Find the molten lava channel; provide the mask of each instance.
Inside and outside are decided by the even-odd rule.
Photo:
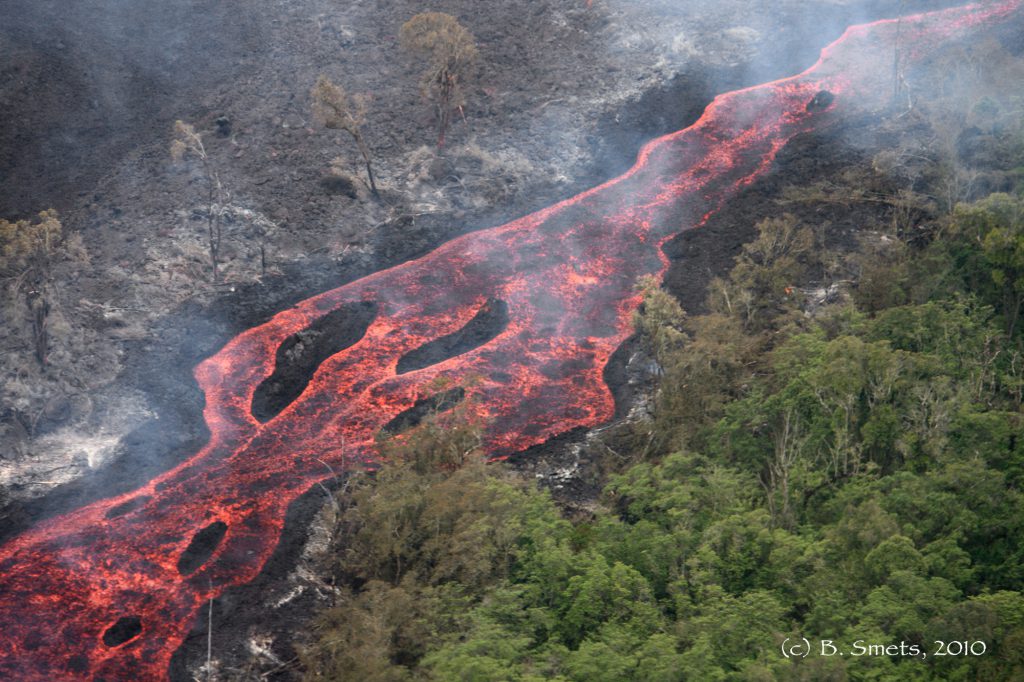
[[[462,396],[486,426],[485,445],[499,459],[577,427],[591,427],[612,418],[613,399],[601,376],[610,355],[631,332],[631,315],[639,303],[634,283],[643,275],[661,276],[668,265],[659,247],[675,234],[694,227],[769,168],[778,151],[794,136],[847,118],[880,111],[889,103],[895,20],[850,28],[802,75],[718,96],[695,125],[647,144],[628,173],[554,206],[499,227],[465,235],[422,257],[308,299],[235,338],[194,372],[206,399],[204,415],[211,433],[209,443],[191,458],[134,492],[97,502],[37,525],[0,548],[0,680],[153,680],[166,678],[170,660],[208,600],[257,576],[279,541],[287,507],[326,474],[325,466],[347,470],[373,463],[375,433],[428,397],[439,378],[464,388]],[[374,311],[361,337],[322,361],[303,391],[281,410],[255,418],[252,407],[257,388],[274,372],[278,349],[291,337],[346,305]],[[943,44],[1018,18],[1019,0],[906,16],[899,27],[906,62],[922,61],[943,50]],[[500,306],[501,330],[459,354],[430,365],[430,346],[446,343],[479,316],[495,315]]]

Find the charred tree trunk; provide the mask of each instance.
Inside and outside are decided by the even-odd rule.
[[[209,251],[211,262],[213,283],[218,284],[220,280],[219,269],[220,227],[214,224],[218,221],[212,215],[213,208],[212,204],[210,208],[211,214],[208,221],[208,227]]]
[[[206,155],[203,149],[201,157],[209,187],[207,206],[208,240],[209,253],[211,262],[213,285],[220,284],[219,257],[222,235],[220,215],[224,197],[223,187],[217,174]]]
[[[440,152],[445,145],[447,131],[450,124],[453,99],[456,91],[456,76],[447,68],[440,71],[438,78],[439,91],[438,108],[438,138],[437,148]]]
[[[375,198],[379,198],[379,193],[376,185],[371,163],[369,150],[363,139],[361,134],[353,134],[354,137],[365,164],[367,174],[370,188],[372,193]]]
[[[48,317],[50,310],[50,306],[44,294],[38,290],[32,290],[27,297],[27,303],[31,316],[33,344],[35,357],[42,367],[46,368],[48,359]]]

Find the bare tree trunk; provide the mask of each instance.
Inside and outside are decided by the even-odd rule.
[[[361,135],[357,133],[353,135],[364,161],[368,177],[370,188],[372,193],[375,198],[379,198],[379,193],[375,183],[375,179],[373,173],[369,151]]]
[[[50,306],[43,293],[37,289],[28,293],[27,302],[32,318],[32,328],[34,351],[38,362],[45,368],[48,362],[48,317],[50,310]]]
[[[455,77],[446,67],[439,75],[439,108],[438,115],[439,135],[437,148],[439,152],[444,146],[446,138],[446,133],[450,123],[451,108],[451,104],[455,89]]]
[[[791,471],[796,462],[800,446],[800,426],[799,417],[795,415],[792,409],[787,409],[782,416],[782,422],[773,437],[774,445],[774,458],[768,465],[769,479],[769,485],[773,526],[775,522],[774,507],[775,509],[774,496],[776,492],[782,495],[782,506],[777,515],[785,527],[791,525],[791,514],[789,484]]]
[[[209,222],[208,231],[209,229],[209,250],[212,267],[213,284],[218,284],[220,280],[218,263],[219,261],[219,235],[216,235],[213,216],[211,216]]]
[[[219,262],[219,252],[221,244],[220,204],[222,204],[223,193],[221,184],[218,175],[213,169],[205,155],[205,150],[203,151],[202,161],[209,185],[207,208],[208,208],[208,243],[212,269],[212,278],[215,285],[220,283]]]
[[[442,103],[439,109],[439,127],[437,147],[439,153],[443,148],[446,141],[446,133],[448,125],[447,103]]]

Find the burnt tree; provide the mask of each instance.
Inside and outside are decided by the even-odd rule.
[[[427,68],[421,75],[420,84],[424,95],[432,104],[435,109],[438,132],[437,149],[443,148],[453,112],[457,110],[461,111],[465,101],[463,84],[477,59],[478,53],[473,35],[451,15],[435,12],[427,12],[416,15],[401,27],[400,38],[402,48],[415,57],[426,60]]]

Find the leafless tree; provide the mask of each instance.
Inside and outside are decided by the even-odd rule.
[[[206,204],[208,247],[212,270],[212,277],[214,284],[218,284],[220,280],[219,262],[223,233],[223,223],[224,211],[229,199],[228,194],[223,185],[218,172],[211,160],[202,141],[202,135],[190,124],[178,119],[174,126],[174,139],[171,144],[171,155],[174,160],[179,162],[188,157],[199,160],[207,185]]]
[[[379,196],[372,167],[370,153],[361,131],[366,119],[366,106],[364,98],[350,97],[342,87],[334,83],[326,75],[321,75],[311,90],[313,115],[315,119],[327,128],[343,130],[353,138],[359,150],[364,162],[371,191],[375,197]]]

